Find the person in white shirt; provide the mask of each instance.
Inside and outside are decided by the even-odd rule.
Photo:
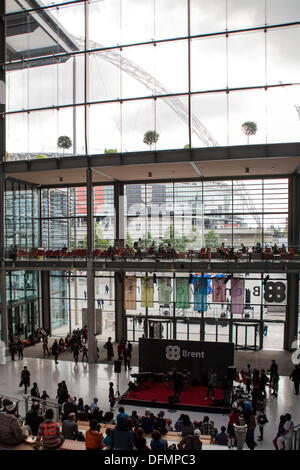
[[[284,416],[286,417],[286,421],[283,427],[285,432],[284,434],[277,439],[277,443],[279,450],[290,450],[291,448],[292,443],[293,433],[294,424],[289,413],[288,413]]]

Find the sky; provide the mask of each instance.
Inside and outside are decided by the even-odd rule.
[[[266,34],[262,31],[209,38],[193,39],[191,43],[191,90],[195,92],[239,87],[273,85],[293,82],[294,86],[271,89],[199,94],[191,97],[192,115],[203,124],[219,145],[238,145],[248,143],[241,129],[242,122],[249,120],[256,121],[258,133],[250,138],[250,144],[299,141],[300,121],[294,105],[300,103],[300,48],[294,46],[300,43],[300,26],[269,30]],[[116,148],[119,152],[147,150],[142,137],[147,130],[155,128],[159,134],[156,149],[183,148],[188,142],[188,126],[178,115],[174,99],[145,100],[90,106],[89,111],[89,153],[103,153],[105,148]],[[101,0],[92,2],[89,7],[89,39],[106,46],[187,36],[187,0]],[[299,0],[251,0],[191,0],[191,34],[195,35],[241,28],[293,21],[300,21]],[[43,106],[72,104],[72,59],[64,64],[60,64],[7,73],[7,110],[12,111]],[[73,109],[65,109],[12,115],[7,118],[7,149],[9,153],[55,152],[58,135],[73,135]],[[119,59],[126,58],[156,79],[165,90],[175,93],[188,92],[188,44],[184,39],[169,43],[123,48]],[[90,55],[89,97],[91,101],[150,96],[154,93],[132,76],[109,62],[103,53]],[[83,4],[77,4],[50,10],[51,15],[72,35],[84,37]],[[84,56],[78,56],[77,60],[77,103],[82,102],[84,94]],[[81,107],[76,109],[77,127],[77,153],[84,153],[83,111]],[[192,147],[206,146],[197,135],[192,133]],[[181,101],[187,110],[188,102],[187,97],[182,97]],[[28,36],[23,42],[23,49],[28,45]],[[57,3],[44,0],[45,6]],[[13,9],[13,2],[9,0],[7,6]]]

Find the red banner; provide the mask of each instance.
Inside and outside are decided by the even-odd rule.
[[[231,278],[231,311],[233,315],[242,315],[244,312],[244,307],[245,285],[245,280],[241,278]]]
[[[212,302],[226,303],[226,286],[224,280],[226,279],[222,278],[213,278],[212,283],[212,289],[213,293],[212,294]]]

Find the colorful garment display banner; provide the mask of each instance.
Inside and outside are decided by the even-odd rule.
[[[245,285],[245,280],[241,278],[231,278],[231,311],[233,315],[242,315],[244,312],[244,307]]]
[[[188,278],[177,278],[176,281],[176,305],[175,305],[177,309],[188,309],[190,305],[189,304],[189,298],[190,288],[188,280]]]
[[[128,277],[125,277],[124,282],[124,306],[125,310],[136,310],[136,277],[132,276]]]
[[[159,305],[170,305],[171,303],[171,290],[172,292],[171,283],[171,278],[158,278],[158,301]]]
[[[212,292],[213,290],[212,297],[212,302],[226,303],[226,290],[225,279],[223,278],[213,278],[212,283]]]
[[[199,312],[206,311],[207,311],[207,280],[206,278],[201,276],[202,277],[193,276],[192,282],[194,293],[194,310]]]
[[[141,279],[141,307],[148,308],[153,308],[154,292],[154,287],[153,278],[148,277],[144,277],[142,278]]]

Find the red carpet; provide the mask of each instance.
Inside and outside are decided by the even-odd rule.
[[[168,383],[154,383],[148,382],[143,385],[142,390],[128,392],[128,393],[124,395],[125,400],[132,400],[137,401],[152,402],[154,401],[168,406],[168,397],[173,395],[173,387]],[[185,390],[181,392],[179,404],[190,406],[203,407],[203,408],[207,407],[212,408],[214,404],[210,396],[209,400],[205,400],[207,392],[207,387],[201,386],[185,386]],[[215,391],[215,400],[221,400],[224,398],[222,389],[218,388]]]

